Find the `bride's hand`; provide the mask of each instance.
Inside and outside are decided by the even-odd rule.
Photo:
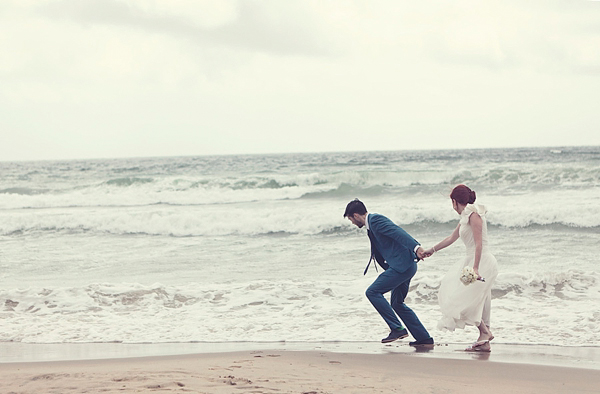
[[[477,268],[474,268],[474,272],[477,277],[477,280],[480,281],[485,282],[485,280],[479,273]]]
[[[420,248],[418,252],[421,252],[420,254],[418,253],[418,257],[422,259],[430,257],[433,253],[433,249],[432,248],[424,250]]]

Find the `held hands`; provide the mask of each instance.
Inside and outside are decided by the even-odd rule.
[[[433,250],[432,252],[431,249],[427,250],[425,250],[421,247],[420,246],[417,250],[417,257],[422,260],[426,258],[431,256],[433,254]],[[429,252],[431,251],[431,253]]]
[[[434,248],[432,248],[434,247],[430,248],[424,251],[425,256],[428,257],[432,256],[435,252]]]
[[[417,257],[422,260],[429,257],[434,254],[433,248],[432,248],[425,250],[421,247],[420,246],[417,250]]]

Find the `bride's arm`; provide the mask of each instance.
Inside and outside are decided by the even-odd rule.
[[[475,243],[475,259],[473,268],[479,279],[481,277],[478,272],[479,264],[481,259],[482,251],[482,231],[483,223],[480,215],[474,212],[469,218],[469,223],[472,229]]]
[[[459,224],[452,233],[452,234],[431,248],[425,251],[426,254],[430,256],[431,255],[436,252],[449,246],[455,242],[459,237],[459,234],[460,224]]]

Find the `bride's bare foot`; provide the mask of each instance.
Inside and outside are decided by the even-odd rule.
[[[477,342],[488,341],[494,340],[494,336],[489,328],[483,323],[481,323],[478,327],[480,334],[478,338]]]
[[[486,324],[487,335],[488,333],[488,339],[486,340],[491,341],[494,339],[494,336],[488,326]]]
[[[494,339],[494,335],[490,332],[488,333],[481,333],[477,340],[477,342],[490,341],[491,341]]]
[[[491,352],[491,346],[488,340],[484,341],[479,341],[474,343],[465,349],[465,351],[470,352]]]

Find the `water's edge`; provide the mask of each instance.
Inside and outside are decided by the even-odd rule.
[[[492,353],[473,353],[465,352],[466,343],[438,343],[434,347],[421,349],[410,347],[407,342],[399,342],[385,345],[375,342],[215,342],[181,343],[131,344],[117,343],[80,343],[40,344],[5,342],[0,344],[0,364],[13,363],[46,362],[154,357],[245,351],[267,352],[286,351],[318,351],[340,353],[373,354],[396,354],[400,356],[411,356],[480,361],[552,366],[600,370],[600,347],[580,346],[569,346],[494,344]]]

